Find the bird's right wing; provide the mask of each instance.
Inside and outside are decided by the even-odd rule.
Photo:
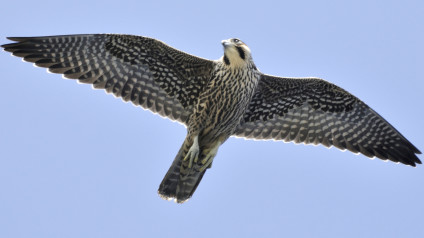
[[[6,50],[16,56],[21,57],[26,61],[34,63],[38,66],[47,68],[50,72],[63,74],[65,78],[76,79],[80,82],[93,84],[93,88],[105,89],[108,93],[112,93],[116,96],[159,114],[182,123],[186,123],[199,94],[210,78],[211,73],[215,62],[190,55],[175,49],[157,40],[145,37],[128,35],[104,34],[96,34],[92,35],[72,35],[37,37],[11,37],[7,39],[17,42],[1,46]]]
[[[251,102],[241,123],[236,130],[234,136],[255,139],[269,139],[289,141],[308,144],[321,144],[329,147],[333,145],[342,150],[347,149],[355,153],[359,152],[369,157],[377,157],[384,160],[390,160],[414,166],[421,162],[415,154],[422,153],[384,119],[368,106],[356,97],[339,87],[324,80],[316,78],[284,78],[267,75],[262,75],[258,88]]]

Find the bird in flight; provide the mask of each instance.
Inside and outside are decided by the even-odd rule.
[[[331,146],[361,154],[413,166],[421,163],[416,154],[422,153],[384,119],[372,109],[359,99],[340,87],[319,78],[293,78],[272,76],[260,72],[254,64],[250,50],[244,42],[235,38],[222,41],[224,54],[219,60],[207,60],[175,49],[158,40],[141,36],[110,34],[86,34],[37,37],[8,37],[13,43],[2,45],[5,50],[53,73],[63,74],[65,78],[77,80],[81,83],[92,84],[95,89],[103,89],[117,97],[160,115],[184,124],[187,128],[187,136],[159,187],[158,193],[162,198],[182,203],[186,201],[192,196],[206,171],[210,168],[220,146],[231,136],[254,139],[291,141],[297,143]]]

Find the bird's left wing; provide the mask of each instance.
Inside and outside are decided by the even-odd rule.
[[[65,78],[76,79],[80,82],[92,84],[94,88],[105,89],[108,93],[112,93],[116,96],[159,114],[182,123],[186,123],[199,94],[208,81],[215,62],[194,56],[188,54],[170,47],[162,42],[151,38],[138,36],[110,34],[92,34],[90,35],[72,35],[37,37],[9,37],[14,43],[2,45],[5,51],[12,52],[14,56],[22,57],[25,61],[32,62],[38,66],[47,68],[50,72],[63,74]]]
[[[384,160],[389,160],[415,166],[415,163],[421,163],[416,154],[422,153],[414,146],[392,126],[372,109],[360,100],[340,87],[318,78],[282,78],[263,74],[257,89],[241,123],[235,131],[234,136],[255,139],[269,139],[289,141],[308,144],[322,144],[328,147],[334,146],[342,150],[347,149],[355,153],[361,153],[369,157],[377,157]]]

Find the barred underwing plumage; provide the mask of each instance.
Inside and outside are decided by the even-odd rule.
[[[249,47],[238,39],[223,40],[224,56],[217,60],[207,60],[179,51],[155,39],[140,36],[109,34],[91,34],[37,37],[9,37],[14,43],[3,45],[4,50],[55,73],[63,74],[66,78],[75,79],[82,83],[92,84],[94,88],[101,89],[134,104],[186,125],[188,133],[174,161],[159,188],[158,194],[165,199],[173,199],[181,204],[192,196],[207,169],[210,168],[220,145],[232,136],[256,139],[268,139],[289,141],[308,144],[321,144],[328,147],[334,146],[340,149],[414,166],[421,162],[416,155],[422,153],[384,119],[359,99],[337,86],[319,78],[286,78],[267,75],[260,72],[255,66]]]

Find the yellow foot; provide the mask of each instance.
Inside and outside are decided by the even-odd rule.
[[[199,155],[199,151],[198,136],[196,136],[193,141],[193,143],[183,160],[184,161],[189,160],[189,163],[188,168],[191,168],[193,163],[193,162],[197,163]]]
[[[216,143],[216,145],[209,151],[208,152],[205,157],[201,162],[202,166],[199,170],[201,172],[208,168],[210,168],[211,165],[213,160],[216,155],[218,151],[218,149],[220,145],[220,143]]]

